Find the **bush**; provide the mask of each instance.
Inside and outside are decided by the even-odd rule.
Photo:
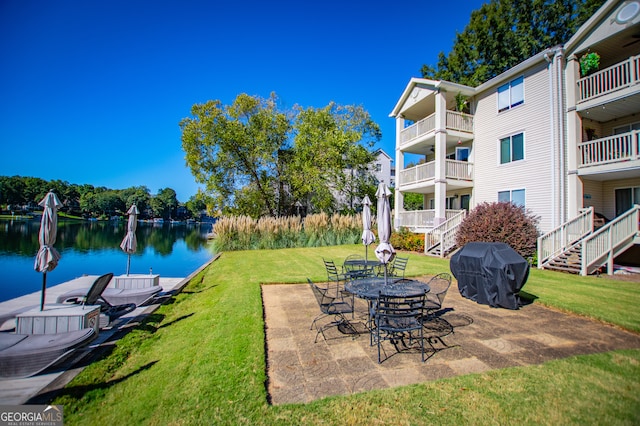
[[[414,233],[410,232],[407,228],[400,228],[399,232],[395,232],[391,234],[390,241],[391,245],[396,249],[400,250],[404,250],[418,252],[424,252],[425,237],[425,233]]]
[[[510,202],[497,202],[495,203],[483,203],[475,207],[464,220],[461,225],[456,237],[456,243],[460,248],[469,242],[505,242],[526,259],[536,254],[539,218],[533,215],[523,207],[518,206]]]

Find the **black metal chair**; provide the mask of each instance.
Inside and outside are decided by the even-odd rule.
[[[357,332],[351,323],[345,318],[345,314],[351,313],[353,319],[354,314],[354,297],[352,294],[350,298],[344,298],[332,297],[327,294],[329,289],[319,287],[308,278],[306,278],[313,292],[319,306],[321,313],[312,321],[310,329],[316,325],[317,334],[314,342],[315,344],[320,333],[326,341],[325,330],[342,325],[348,329],[350,333],[357,335]],[[319,327],[316,324],[317,321],[328,316],[333,316],[334,320],[329,323]]]
[[[352,254],[347,257],[343,265],[343,273],[352,279],[357,279],[366,277],[371,275],[371,270],[367,266],[364,258],[360,255],[356,254]]]
[[[440,273],[431,278],[428,283],[430,290],[428,293],[425,308],[427,318],[434,316],[438,311],[442,309],[442,305],[452,281],[452,276],[448,273]]]
[[[344,292],[344,283],[352,278],[349,275],[339,272],[338,269],[333,260],[328,260],[323,258],[323,260],[326,270],[329,284],[334,283],[336,288],[335,291],[336,297],[337,297]]]
[[[381,293],[372,306],[374,327],[372,334],[373,342],[377,343],[378,353],[378,363],[381,363],[381,346],[384,341],[390,341],[398,352],[411,348],[413,344],[417,343],[421,353],[421,360],[425,362],[424,347],[424,340],[422,318],[426,301],[426,294],[402,297],[385,295]],[[404,340],[408,339],[408,343]]]
[[[405,270],[409,259],[408,257],[402,257],[396,256],[391,264],[388,265],[387,270],[387,276],[391,277],[400,278],[404,278],[405,274]],[[384,273],[383,269],[379,274]]]

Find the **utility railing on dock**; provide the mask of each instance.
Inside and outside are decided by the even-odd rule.
[[[616,163],[616,162],[640,159],[640,131],[634,129],[634,131],[615,135],[590,141],[578,143],[580,167],[583,167]]]
[[[593,215],[594,217],[593,207],[589,207],[577,217],[563,224],[557,228],[538,238],[537,247],[538,245],[538,268],[542,268],[547,263],[555,257],[564,252],[587,235],[593,231]]]
[[[578,103],[583,102],[632,85],[640,82],[640,55],[631,57],[623,62],[619,63],[578,80]]]

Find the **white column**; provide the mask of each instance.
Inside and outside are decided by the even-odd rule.
[[[400,135],[405,126],[405,121],[403,115],[398,115],[396,118],[396,143],[395,156],[396,172],[394,206],[394,227],[397,231],[402,225],[399,218],[400,213],[404,212],[403,199],[403,195],[398,188],[402,185],[401,178],[402,171],[404,168],[404,154],[400,148]]]
[[[565,71],[567,112],[566,130],[567,156],[567,218],[570,219],[576,217],[584,206],[583,201],[583,187],[582,182],[577,173],[579,163],[578,156],[578,144],[581,140],[582,136],[582,124],[581,119],[576,110],[577,92],[577,80],[579,77],[579,62],[575,56],[571,55],[568,59]]]
[[[435,100],[435,182],[435,208],[434,227],[446,221],[446,192],[447,188],[446,183],[446,139],[447,135],[446,124],[446,100],[443,93],[439,91],[436,95]]]

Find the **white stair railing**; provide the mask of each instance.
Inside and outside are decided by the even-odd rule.
[[[425,235],[425,254],[430,253],[428,251],[439,244],[440,250],[440,257],[444,257],[449,250],[455,246],[455,239],[458,228],[466,216],[467,210],[461,210],[436,227],[429,231]]]
[[[554,258],[567,250],[577,242],[593,231],[593,207],[589,207],[578,216],[544,235],[538,238],[537,246],[538,248],[538,268],[541,268]]]
[[[636,236],[640,235],[640,205],[635,205],[634,207],[622,215],[618,217],[582,241],[582,256],[581,275],[587,275],[601,265],[606,261],[607,265],[608,274],[613,274],[613,260],[616,255],[625,250],[632,244]]]

